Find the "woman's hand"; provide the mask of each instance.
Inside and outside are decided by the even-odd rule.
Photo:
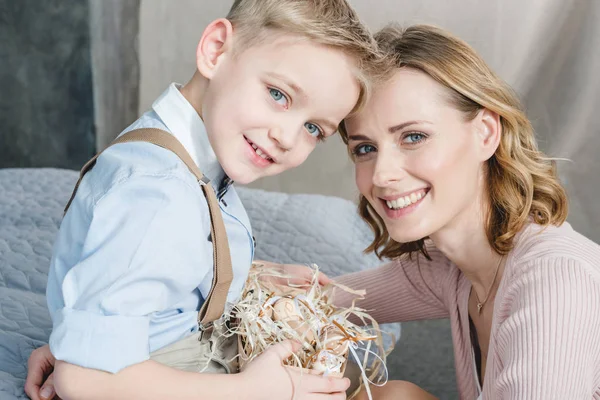
[[[314,375],[283,365],[282,361],[301,348],[300,344],[294,341],[284,341],[273,346],[250,363],[240,375],[243,382],[244,390],[248,389],[249,398],[257,400],[286,400],[290,399],[303,400],[338,400],[346,399],[346,390],[351,382],[346,378],[337,378]]]
[[[311,284],[314,274],[314,270],[309,267],[304,265],[286,264],[281,264],[265,261],[258,261],[258,260],[253,263],[263,266],[263,268],[274,271],[278,275],[285,275],[290,277],[288,278],[284,278],[276,276],[265,276],[261,279],[276,284],[286,286],[291,284],[294,285],[307,286]],[[319,270],[318,278],[318,282],[321,286],[325,286],[333,281]]]
[[[53,399],[58,400],[54,389],[53,372],[56,360],[52,354],[48,345],[45,345],[31,352],[28,362],[28,371],[24,389],[26,394],[33,400],[48,400]]]

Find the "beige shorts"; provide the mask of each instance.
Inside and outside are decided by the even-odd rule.
[[[235,336],[226,338],[218,334],[216,330],[211,334],[207,334],[202,337],[201,332],[196,333],[181,340],[151,353],[150,359],[173,368],[192,372],[229,374],[238,372],[238,361],[236,357],[238,353],[237,341]]]

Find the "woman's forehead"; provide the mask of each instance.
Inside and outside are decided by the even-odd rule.
[[[402,123],[402,120],[422,120],[433,121],[442,117],[446,114],[445,109],[450,108],[446,100],[445,88],[423,72],[412,69],[401,69],[391,78],[388,83],[378,88],[361,111],[347,120],[346,125],[349,130],[374,125],[388,125],[393,126]]]

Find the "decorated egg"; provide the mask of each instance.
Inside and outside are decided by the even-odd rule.
[[[300,312],[297,308],[293,299],[287,298],[279,298],[273,305],[273,320],[283,322],[291,328],[304,340],[310,342],[314,341],[315,335],[309,323],[303,319]]]
[[[325,374],[336,373],[340,373],[343,365],[345,361],[344,357],[334,354],[327,350],[321,350],[316,357],[316,358],[311,367],[314,370]]]
[[[341,356],[345,356],[348,351],[349,341],[345,335],[335,326],[328,326],[321,334],[320,339],[323,349],[327,350],[333,354]]]

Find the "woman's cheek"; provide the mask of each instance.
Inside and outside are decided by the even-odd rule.
[[[358,189],[361,194],[369,199],[371,194],[373,175],[373,167],[366,162],[357,162],[355,165],[355,178],[356,184]]]

